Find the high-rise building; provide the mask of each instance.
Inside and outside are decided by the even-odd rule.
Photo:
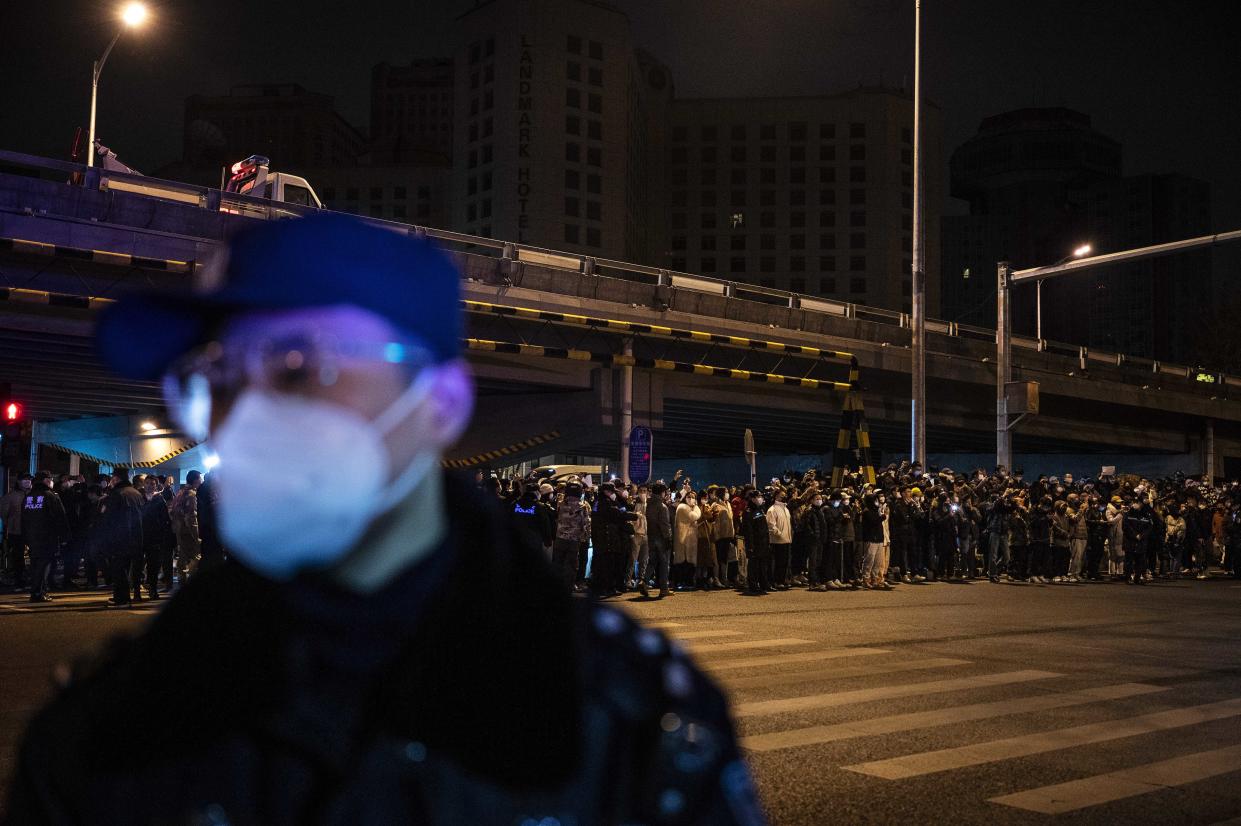
[[[943,315],[947,320],[986,325],[994,323],[996,263],[1007,259],[1016,269],[1057,263],[1082,244],[1090,244],[1094,253],[1106,253],[1204,234],[1210,229],[1209,187],[1203,182],[1178,175],[1122,176],[1121,144],[1092,129],[1089,116],[1065,108],[1017,110],[984,119],[977,134],[954,152],[950,161],[951,194],[968,202],[970,214],[945,217],[943,224]],[[1211,290],[1211,258],[1208,251],[1101,269],[1047,281],[1042,288],[1042,338],[1161,359],[1193,359],[1187,349],[1195,297]],[[1011,298],[1015,331],[1023,335],[1036,334],[1036,287],[1015,290]]]
[[[657,256],[661,240],[651,217],[662,215],[659,188],[663,110],[673,91],[668,71],[633,47],[628,19],[616,6],[597,0],[492,0],[478,3],[458,20],[459,45],[454,57],[456,69],[452,207],[454,226],[463,231],[610,258],[649,260]]]
[[[454,114],[453,97],[454,71],[450,58],[416,59],[403,67],[380,62],[372,70],[371,95],[371,124],[370,139],[373,151],[398,159],[430,153],[450,157],[452,151]]]
[[[216,169],[256,153],[271,158],[273,169],[292,172],[307,168],[351,164],[365,149],[364,137],[337,113],[332,96],[308,91],[298,84],[253,84],[234,86],[227,95],[217,96],[194,95],[186,99],[183,162],[187,167]]]
[[[665,265],[671,268],[860,303],[909,310],[911,298],[913,175],[913,96],[891,89],[861,88],[840,95],[788,98],[677,99],[671,105],[667,199],[670,242]],[[939,206],[943,198],[940,110],[924,105],[924,195],[929,311],[938,308]]]

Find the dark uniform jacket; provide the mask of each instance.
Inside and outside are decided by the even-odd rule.
[[[141,555],[143,548],[142,512],[145,505],[145,499],[130,482],[122,482],[114,486],[104,498],[98,523],[99,536],[97,537],[99,550],[102,556],[125,559]]]
[[[23,541],[29,546],[33,554],[48,554],[54,552],[68,537],[68,521],[65,509],[59,496],[46,486],[36,483],[23,499],[22,514]]]
[[[514,824],[551,821],[582,824],[762,823],[747,771],[740,759],[723,697],[658,631],[642,628],[619,611],[570,596],[546,563],[541,549],[522,542],[505,516],[462,481],[448,486],[450,537],[436,557],[446,561],[417,606],[417,620],[400,619],[400,594],[353,595],[341,590],[337,599],[360,620],[375,626],[368,648],[390,641],[393,651],[367,680],[344,680],[359,655],[325,637],[346,630],[331,622],[334,605],[299,604],[297,584],[278,586],[232,561],[202,572],[179,591],[141,637],[122,645],[108,661],[69,685],[32,722],[20,754],[8,815],[13,824],[230,824]],[[134,709],[179,708],[175,725],[133,732]],[[419,588],[407,573],[397,579],[403,593]],[[317,655],[333,650],[341,664]]]
[[[742,533],[745,543],[747,556],[760,557],[770,555],[770,538],[765,509],[751,504],[742,517]]]

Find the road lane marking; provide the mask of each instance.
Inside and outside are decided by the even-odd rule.
[[[880,664],[825,668],[809,671],[799,671],[777,674],[758,674],[745,677],[721,680],[726,687],[731,690],[750,688],[763,688],[800,682],[819,681],[883,674],[969,665],[970,661],[948,658],[930,658]]]
[[[1191,754],[1125,769],[993,798],[989,802],[1045,814],[1061,814],[1199,781],[1241,770],[1241,744],[1229,747]]]
[[[822,661],[858,656],[866,656],[890,653],[889,649],[867,648],[838,648],[819,651],[773,655],[699,663],[700,666],[713,673],[749,668]]]
[[[777,638],[769,639],[742,641],[722,643],[712,643],[686,646],[695,656],[707,653],[723,652],[756,648],[773,648],[814,644],[816,641],[796,638]]]
[[[1118,699],[1169,690],[1171,686],[1159,686],[1137,683],[1124,683],[1108,686],[987,703],[983,703],[828,725],[814,726],[741,738],[741,746],[749,751],[762,752],[802,746],[829,743],[848,739],[902,732],[945,725],[1088,704],[1094,702]]]
[[[675,632],[671,635],[674,640],[691,640],[714,637],[741,636],[743,632],[734,630],[701,630],[699,631]]]
[[[959,747],[919,753],[844,767],[851,771],[892,780],[925,775],[961,768],[1142,735],[1234,717],[1241,716],[1241,697],[1229,700],[1074,727],[1024,735]]]
[[[871,701],[1006,685],[1065,676],[1058,673],[1034,670],[987,674],[955,679],[910,683],[849,691],[826,693],[738,704],[733,707],[734,716],[738,717],[793,712],[834,707]]]
[[[645,627],[657,629],[662,629],[683,627],[683,623],[671,622],[664,621],[666,622],[644,622],[642,623]]]

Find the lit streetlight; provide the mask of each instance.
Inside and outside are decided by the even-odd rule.
[[[126,28],[135,29],[145,24],[149,16],[149,11],[146,5],[140,2],[130,2],[121,8],[118,15],[123,25],[109,43],[101,58],[94,62],[92,72],[92,84],[88,141],[87,166],[93,166],[95,153],[95,140],[98,84],[102,70],[113,48]]]
[[[1041,289],[1043,281],[1041,279],[1036,282],[1036,339],[1039,343],[1040,348],[1043,339],[1041,329]],[[1083,244],[1074,249],[1070,255],[1057,262],[1057,265],[1062,264],[1070,260],[1084,257],[1088,255],[1092,252],[1092,245],[1088,244]]]

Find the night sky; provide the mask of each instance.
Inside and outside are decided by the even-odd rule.
[[[1129,0],[1125,3],[1092,1],[927,0],[924,10],[924,90],[944,110],[946,151],[968,138],[986,115],[1024,106],[1069,106],[1091,115],[1096,128],[1123,143],[1125,173],[1180,172],[1208,180],[1213,186],[1215,230],[1241,228],[1241,63],[1236,35],[1241,31],[1241,4],[1229,2]],[[98,135],[130,165],[146,171],[179,157],[184,97],[194,93],[219,94],[243,82],[292,81],[335,96],[342,115],[361,127],[367,125],[370,67],[376,62],[442,54],[450,20],[473,4],[470,0],[411,2],[380,0],[272,2],[153,0],[154,24],[141,34],[125,35],[109,61],[101,87]],[[913,0],[765,0],[761,3],[720,0],[615,0],[630,15],[635,41],[670,66],[679,96],[811,94],[840,91],[861,83],[912,84]],[[114,0],[2,0],[0,12],[0,147],[64,158],[76,124],[87,125],[90,65],[113,32]]]

